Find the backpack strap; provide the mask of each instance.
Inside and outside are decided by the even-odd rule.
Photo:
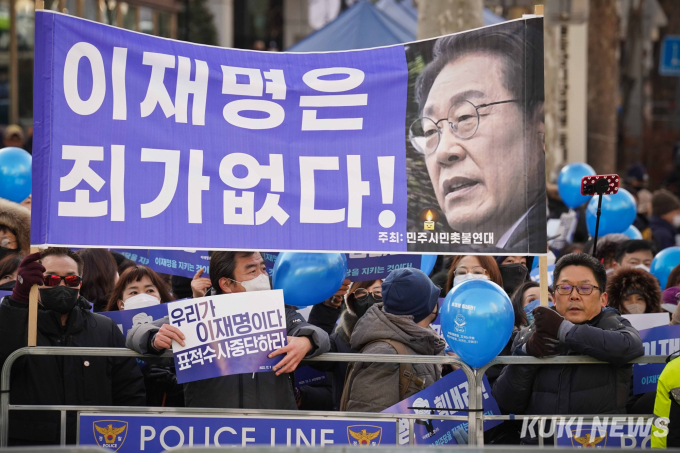
[[[411,363],[399,363],[399,400],[402,401],[412,381],[420,390],[425,389],[425,380],[417,376],[413,372],[413,367]],[[341,399],[340,408],[341,411],[346,411],[347,404],[349,399],[349,391],[351,387],[355,361],[348,366],[345,378],[345,383]],[[361,349],[360,353],[363,353],[366,348],[374,343],[383,342],[388,344],[394,348],[398,355],[410,355],[407,349],[403,343],[397,341],[386,339],[378,339],[368,343]]]

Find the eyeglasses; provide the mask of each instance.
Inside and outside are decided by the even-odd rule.
[[[469,273],[483,275],[487,273],[486,269],[480,266],[476,266],[470,269],[462,266],[455,269],[454,274],[456,276],[460,276],[465,275]]]
[[[378,301],[382,301],[382,295],[380,290],[371,292],[370,292],[365,289],[362,288],[358,289],[353,293],[356,300],[361,301],[365,300],[369,295],[372,295],[375,300]]]
[[[596,289],[601,291],[600,287],[593,285],[586,284],[578,285],[573,285],[566,284],[562,285],[557,285],[556,288],[557,293],[563,295],[571,295],[575,288],[579,295],[588,295],[592,294],[593,290]]]
[[[517,102],[517,100],[508,100],[484,104],[476,106],[471,102],[467,100],[455,103],[449,108],[446,118],[435,121],[426,117],[422,117],[415,120],[411,125],[409,131],[409,139],[411,143],[417,151],[427,156],[433,153],[437,150],[443,131],[439,124],[443,121],[447,121],[451,130],[459,139],[469,139],[473,137],[478,130],[480,117],[479,109],[495,105]]]
[[[62,279],[67,287],[75,287],[79,286],[82,281],[82,277],[75,275],[62,276],[51,274],[47,274],[49,275],[44,275],[44,286],[52,287],[60,285]]]

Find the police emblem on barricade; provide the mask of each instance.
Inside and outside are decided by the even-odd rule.
[[[381,427],[370,425],[353,425],[347,427],[348,441],[350,445],[362,447],[375,446],[380,445],[382,431]]]
[[[573,447],[578,448],[602,448],[606,447],[607,434],[608,433],[593,429],[591,430],[572,430],[572,434],[571,438]],[[580,436],[576,437],[578,433]]]
[[[121,448],[126,438],[128,429],[128,423],[123,421],[115,420],[100,420],[93,422],[93,432],[96,443],[101,447],[115,451]]]

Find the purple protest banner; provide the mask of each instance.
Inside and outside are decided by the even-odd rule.
[[[268,354],[286,345],[286,320],[282,290],[275,290],[250,293],[237,293],[191,299],[167,303],[170,324],[179,328],[185,334],[185,347],[173,341],[173,347],[178,383],[182,383],[228,375],[271,371],[273,366],[282,359],[282,355],[269,359]]]
[[[149,262],[148,266],[157,272],[167,273],[167,274],[191,278],[201,269],[203,270],[201,277],[209,277],[209,269],[210,259],[207,251],[199,251],[191,252],[179,250],[165,250],[151,249],[149,252]]]
[[[39,9],[35,14],[35,51],[34,112],[32,244],[88,247],[197,250],[271,250],[394,253],[443,253],[546,254],[545,158],[542,137],[543,74],[542,18],[523,19],[448,36],[395,46],[331,53],[274,53],[214,47],[160,38]],[[452,165],[450,140],[463,140],[474,161]],[[471,68],[453,55],[470,54],[474,64]],[[470,47],[470,43],[484,43],[487,48]]]
[[[384,410],[383,412],[392,413],[409,414],[414,413],[418,414],[459,415],[466,415],[468,412],[455,410],[468,408],[468,393],[475,388],[470,389],[465,373],[460,369],[447,375],[416,394]],[[416,420],[414,427],[414,437],[416,445],[435,445],[456,444],[454,433],[461,429],[467,432],[469,422],[463,421],[441,420],[424,420]],[[482,398],[485,415],[501,415],[500,410],[491,393],[491,388],[485,375],[484,377]],[[404,445],[409,443],[409,427],[408,420],[401,418],[399,428],[399,444]],[[501,424],[503,421],[484,421],[484,431]],[[425,409],[408,409],[417,407],[426,408],[437,408],[437,410]]]
[[[680,325],[656,327],[639,331],[643,344],[645,355],[669,355],[680,350]],[[633,393],[637,394],[656,391],[658,379],[666,364],[633,364]]]

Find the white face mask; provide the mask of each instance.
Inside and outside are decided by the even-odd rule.
[[[680,215],[676,215],[675,217],[674,215],[673,221],[672,223],[675,228],[680,228]]]
[[[456,276],[454,277],[453,284],[454,287],[466,280],[489,280],[488,276],[484,274],[479,274],[467,273],[467,274]]]
[[[626,310],[629,314],[644,314],[646,308],[646,304],[631,303],[629,304],[624,304],[624,306]]]
[[[241,284],[246,290],[246,292],[264,291],[271,290],[269,278],[267,274],[261,274],[254,279],[242,282],[236,282]]]
[[[122,303],[121,310],[130,310],[148,307],[160,304],[160,300],[156,297],[146,293],[142,293],[129,298]]]
[[[650,272],[650,268],[643,264],[639,264],[635,266],[634,267],[634,268],[643,270],[647,272]]]

